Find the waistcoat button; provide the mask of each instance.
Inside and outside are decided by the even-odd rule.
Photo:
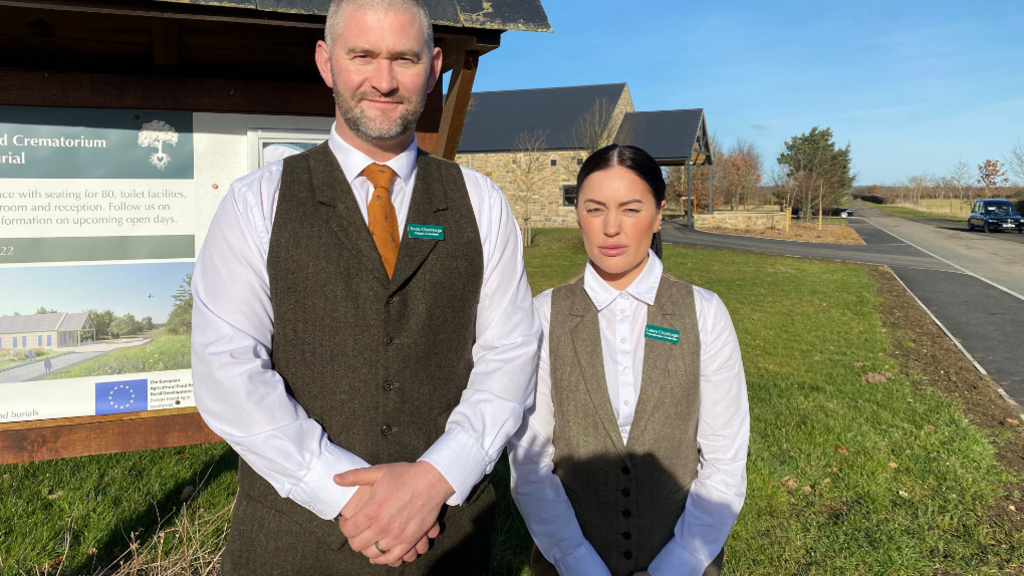
[[[631,516],[631,511],[628,509],[626,509],[622,511],[622,516],[626,518],[630,518]]]
[[[632,537],[631,532],[627,531],[623,533],[622,536],[625,540],[630,540]]]
[[[389,337],[385,337],[384,340],[385,344],[389,344],[389,345],[393,343],[393,339]]]
[[[630,473],[630,470],[628,466],[623,466],[621,469],[622,474],[627,475],[631,474]]]
[[[389,380],[389,381],[384,382],[383,387],[385,391],[392,391],[394,387],[394,386],[393,382]]]
[[[625,497],[629,497],[631,493],[630,489],[628,488],[623,488],[621,491],[622,496]]]
[[[623,553],[623,557],[628,560],[632,558],[632,554],[631,551],[626,551]]]
[[[392,432],[392,427],[389,425],[384,425],[381,430],[382,434],[382,435],[387,436],[391,434]]]
[[[393,296],[389,296],[387,300],[388,303],[391,304],[395,302],[395,297]]]

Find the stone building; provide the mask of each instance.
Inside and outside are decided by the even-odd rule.
[[[576,174],[589,153],[612,142],[637,145],[649,152],[664,166],[713,164],[703,109],[639,112],[635,111],[627,83],[473,93],[456,158],[459,164],[488,176],[504,192],[521,226],[529,204],[530,225],[534,227],[575,227]]]

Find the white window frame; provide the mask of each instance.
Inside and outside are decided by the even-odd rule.
[[[250,172],[262,167],[263,156],[262,151],[265,144],[286,143],[319,144],[327,140],[330,130],[294,129],[250,128],[247,133],[248,139],[248,168]]]

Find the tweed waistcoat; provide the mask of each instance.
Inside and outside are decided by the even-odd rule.
[[[416,461],[444,432],[448,416],[459,403],[473,367],[476,314],[483,276],[482,242],[460,166],[420,151],[407,223],[443,227],[443,239],[418,238],[403,234],[393,276],[389,279],[347,179],[329,147],[325,144],[285,160],[267,262],[274,319],[272,366],[282,376],[289,394],[324,428],[331,442],[374,464]],[[239,498],[262,505],[264,529],[317,537],[323,541],[325,550],[339,550],[346,542],[336,523],[324,520],[289,499],[283,498],[244,461],[239,468]],[[467,510],[483,490],[486,478],[462,505],[448,515]],[[370,567],[365,558],[349,550],[361,566]]]
[[[648,308],[647,324],[680,331],[678,344],[648,338],[645,342],[641,388],[627,444],[623,443],[612,407],[605,378],[598,310],[585,292],[581,278],[554,289],[551,301],[549,354],[554,415],[554,472],[561,480],[583,532],[614,576],[624,576],[646,568],[672,538],[674,527],[683,511],[692,481],[696,478],[698,463],[697,429],[700,403],[700,341],[692,286],[666,273],[660,279],[654,305]]]

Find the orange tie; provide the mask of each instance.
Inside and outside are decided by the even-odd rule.
[[[368,166],[362,173],[374,187],[373,193],[368,204],[368,226],[389,278],[393,275],[399,249],[400,239],[398,223],[395,208],[391,201],[390,194],[391,183],[396,174],[394,170],[388,166],[374,163]]]

